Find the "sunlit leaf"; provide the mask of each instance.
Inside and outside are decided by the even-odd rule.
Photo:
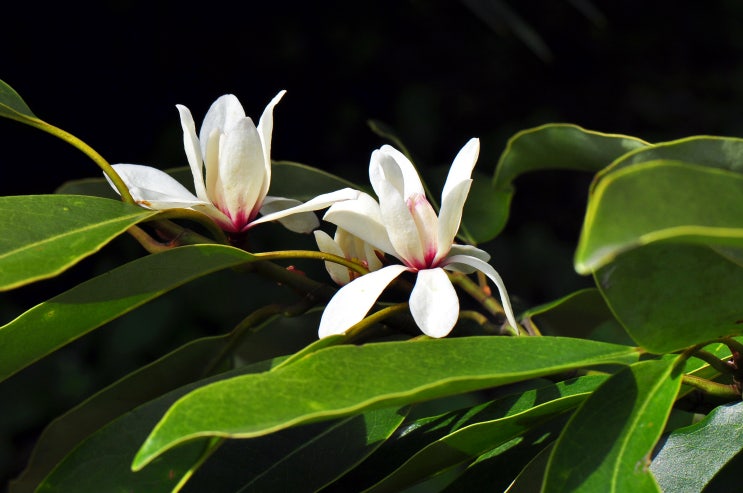
[[[659,241],[690,242],[717,245],[743,246],[743,174],[680,162],[663,160],[646,162],[617,170],[600,181],[590,198],[575,258],[575,268],[579,273],[587,274],[607,265],[623,252]]]
[[[579,367],[611,363],[625,363],[637,359],[638,353],[631,347],[568,338],[528,337],[468,337],[448,339],[368,344],[363,346],[342,346],[327,348],[273,372],[236,378],[200,389],[183,398],[168,411],[137,455],[132,467],[141,468],[169,448],[198,436],[217,435],[244,438],[258,436],[303,423],[331,419],[374,408],[395,406],[519,381]]]
[[[743,450],[743,403],[720,406],[711,411],[708,416],[697,424],[676,430],[660,442],[650,469],[664,491],[679,493],[700,492],[724,466]]]
[[[36,281],[57,275],[86,257],[96,252],[131,226],[153,216],[155,212],[118,201],[91,197],[64,195],[37,195],[33,196],[12,196],[0,197],[0,215],[3,219],[0,235],[0,290],[8,290]]]
[[[542,491],[579,493],[584,492],[661,492],[649,469],[650,454],[661,434],[676,397],[681,381],[680,375],[674,371],[675,358],[638,362],[614,374],[585,400],[572,416],[565,429],[557,441],[550,458]]]
[[[177,248],[138,259],[79,285],[27,311],[14,320],[0,328],[0,380],[4,379],[60,347],[119,316],[197,277],[254,260],[254,256],[236,248],[218,245],[195,245]]]
[[[493,217],[492,232],[493,236],[502,230],[508,220],[510,203],[515,190],[513,184],[514,180],[522,174],[546,169],[561,169],[583,171],[590,173],[596,173],[624,154],[647,145],[644,141],[630,136],[600,133],[569,124],[550,124],[518,132],[510,139],[498,162],[493,180],[494,196],[493,200],[495,211]]]

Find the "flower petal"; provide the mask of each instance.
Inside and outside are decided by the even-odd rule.
[[[444,258],[449,252],[461,224],[463,212],[463,208],[471,186],[472,180],[468,179],[453,187],[443,198],[443,200],[438,218],[438,249],[435,260],[438,261]]]
[[[336,334],[341,334],[364,318],[384,290],[394,279],[408,269],[404,265],[394,264],[360,277],[341,288],[333,297],[327,305],[322,315],[319,327],[319,337],[321,338]]]
[[[319,227],[319,220],[314,212],[301,212],[277,219],[282,225],[291,231],[299,233],[308,233]],[[301,206],[303,203],[297,200],[280,197],[269,197],[264,198],[263,204],[260,210],[260,214],[267,215],[277,213],[295,207]],[[255,221],[246,227],[251,228]]]
[[[265,159],[265,190],[262,190],[262,198],[267,195],[271,179],[271,147],[273,124],[273,112],[274,108],[283,97],[287,90],[281,90],[268,104],[260,118],[257,128],[263,147],[263,152]]]
[[[425,264],[424,252],[416,223],[403,197],[397,189],[389,182],[382,180],[377,185],[382,222],[386,228],[389,239],[399,257],[409,265]],[[435,223],[430,227],[436,227]]]
[[[322,219],[345,230],[382,251],[393,255],[397,255],[390,241],[381,218],[381,214],[378,203],[368,194],[361,192],[358,198],[353,200],[338,202],[332,205],[324,215]]]
[[[448,335],[458,320],[459,314],[459,301],[455,290],[445,271],[440,268],[419,270],[415,284],[410,296],[410,309],[412,316],[423,333],[431,337],[438,338]]]
[[[333,254],[344,258],[344,252],[334,239],[330,237],[327,233],[321,230],[316,230],[314,233],[315,239],[319,249],[321,252]],[[334,282],[339,285],[345,285],[351,280],[348,268],[334,262],[324,262],[326,269]]]
[[[442,204],[446,199],[446,197],[452,189],[458,184],[470,179],[479,155],[480,146],[478,138],[472,138],[464,145],[455,158],[449,172],[442,191]]]
[[[474,257],[486,262],[490,261],[490,254],[472,245],[465,245],[453,244],[448,256],[452,257],[456,255],[466,255]],[[468,265],[462,264],[447,264],[446,269],[451,271],[460,272],[467,274],[470,274],[476,271],[477,269]]]
[[[228,132],[235,123],[241,119],[246,117],[244,110],[237,97],[231,94],[227,94],[220,97],[212,104],[207,112],[202,124],[199,135],[199,139],[202,146],[202,155],[206,155],[206,150],[205,145],[209,137],[215,129],[222,133]]]
[[[113,168],[125,183],[135,201],[149,208],[159,210],[173,208],[186,208],[198,204],[208,203],[196,197],[185,187],[165,172],[149,166],[130,164],[114,164]],[[115,188],[108,177],[104,175],[109,183]]]
[[[249,225],[250,227],[261,223],[280,219],[293,214],[314,211],[328,207],[337,202],[356,199],[359,195],[359,191],[349,188],[345,188],[336,191],[320,195],[302,204],[265,215],[254,221]],[[311,228],[307,223],[305,230],[297,232],[310,232],[318,226],[320,222],[315,222]],[[272,198],[273,201],[278,198]]]
[[[506,316],[510,325],[515,328],[518,328],[507,291],[504,282],[500,276],[491,265],[476,257],[467,255],[455,255],[446,259],[446,268],[450,270],[450,266],[461,264],[467,265],[476,269],[487,275],[495,284],[498,289]]]
[[[220,142],[219,157],[219,183],[222,189],[221,194],[221,202],[216,204],[220,209],[229,211],[230,215],[236,223],[246,222],[256,215],[263,199],[260,194],[264,187],[265,175],[263,148],[258,131],[250,118],[246,117],[236,122],[230,131],[226,133]]]
[[[179,112],[183,134],[183,139],[184,147],[187,158],[193,177],[196,194],[201,200],[209,201],[205,186],[203,157],[201,151],[200,143],[196,135],[195,124],[191,112],[186,106],[180,105],[175,105]]]
[[[400,193],[406,199],[414,194],[418,194],[425,195],[425,191],[419,176],[415,168],[408,158],[401,152],[389,145],[385,145],[372,153],[370,164],[370,181],[375,191],[379,197],[379,192],[376,187],[380,182],[385,181],[391,183]]]

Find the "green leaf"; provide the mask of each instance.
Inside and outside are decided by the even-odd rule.
[[[681,162],[661,160],[642,163],[621,169],[609,175],[599,182],[590,198],[575,258],[575,269],[582,274],[591,273],[615,260],[623,252],[659,241],[689,242],[716,245],[743,246],[743,230],[740,220],[743,215],[743,174]]]
[[[254,256],[236,248],[218,245],[196,245],[181,247],[141,258],[81,284],[29,310],[0,328],[0,354],[4,355],[0,360],[0,380],[4,379],[46,355],[88,332],[181,285],[206,274],[252,261]]]
[[[355,466],[380,446],[398,427],[405,417],[406,410],[397,408],[384,408],[326,423],[317,423],[284,430],[272,435],[246,440],[231,440],[226,442],[194,476],[185,488],[185,492],[220,491],[260,492],[281,491],[317,491]]]
[[[638,353],[631,347],[574,339],[539,337],[469,337],[450,339],[379,343],[360,346],[341,346],[324,349],[273,372],[236,378],[203,388],[183,398],[170,409],[141,448],[133,464],[133,469],[139,469],[168,449],[198,436],[218,435],[242,438],[258,436],[303,423],[331,419],[375,408],[396,406],[518,381],[585,366],[607,363],[625,363],[637,359]]]
[[[549,124],[519,132],[510,138],[498,162],[492,184],[494,189],[493,201],[494,213],[491,234],[495,235],[504,228],[508,218],[510,203],[514,193],[513,181],[522,174],[539,170],[556,169],[578,170],[594,173],[609,165],[614,160],[631,151],[649,145],[645,142],[630,136],[600,133],[569,124]]]
[[[30,118],[38,120],[37,119],[25,102],[15,90],[2,80],[0,80],[0,117],[8,118],[22,122]]]
[[[439,439],[422,449],[391,474],[366,491],[370,493],[399,491],[420,481],[461,463],[470,462],[490,450],[524,434],[554,417],[574,408],[607,378],[597,375],[584,377],[531,390],[510,398],[503,398],[473,409],[455,431]]]
[[[584,492],[661,492],[648,469],[649,455],[663,430],[681,383],[680,373],[673,370],[677,359],[669,357],[665,359],[644,361],[632,365],[614,374],[587,399],[572,416],[563,432],[558,439],[550,458],[542,491],[579,493]]]
[[[636,343],[651,352],[661,354],[676,351],[694,345],[743,332],[741,301],[743,282],[743,269],[736,263],[706,246],[663,243],[656,243],[624,253],[608,266],[598,271],[594,276],[597,284],[615,315]]]
[[[667,142],[657,143],[651,146],[639,148],[622,156],[609,166],[597,173],[592,184],[592,189],[604,178],[623,168],[644,162],[660,160],[681,161],[731,171],[738,173],[743,173],[743,139],[730,137],[708,136],[694,136]]]
[[[105,491],[145,491],[149,493],[171,492],[179,483],[187,478],[193,469],[214,446],[210,439],[197,440],[170,452],[148,467],[135,473],[128,467],[131,459],[151,428],[166,409],[181,396],[194,389],[218,380],[252,372],[266,371],[276,364],[278,360],[268,360],[225,373],[181,387],[136,408],[114,420],[88,437],[69,454],[41,483],[36,492],[58,492],[97,493]]]
[[[532,493],[540,491],[551,453],[554,446],[554,441],[543,449],[530,461],[504,493]]]
[[[743,449],[743,402],[716,407],[701,421],[691,426],[675,430],[660,443],[652,462],[650,469],[664,491],[679,493],[701,492],[714,476]]]
[[[98,251],[110,241],[124,232],[131,226],[153,216],[157,212],[117,201],[91,197],[64,195],[38,195],[34,196],[14,196],[0,197],[0,214],[3,218],[3,226],[0,232],[0,290],[7,290],[57,275],[86,257]]]

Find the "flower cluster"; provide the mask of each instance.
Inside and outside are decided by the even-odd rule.
[[[438,214],[426,197],[422,182],[414,166],[405,155],[387,144],[372,152],[369,171],[370,182],[378,200],[366,193],[349,188],[321,195],[305,203],[293,199],[268,196],[271,179],[271,143],[274,108],[286,92],[282,90],[268,103],[256,127],[234,95],[224,95],[214,102],[207,113],[197,137],[193,118],[187,107],[178,104],[186,156],[193,176],[195,195],[167,173],[152,167],[132,164],[119,164],[112,166],[127,186],[135,201],[145,207],[158,210],[184,208],[204,213],[227,233],[242,233],[260,223],[277,220],[293,232],[314,232],[319,250],[362,264],[370,272],[362,276],[337,263],[325,262],[329,275],[341,287],[325,308],[319,327],[319,337],[343,333],[366,316],[388,285],[405,272],[415,274],[415,284],[410,294],[409,307],[414,320],[425,335],[438,338],[448,335],[460,316],[458,296],[447,272],[484,273],[498,288],[508,323],[517,326],[503,281],[493,267],[488,264],[489,254],[473,246],[454,243],[462,218],[463,208],[472,182],[471,175],[479,154],[479,140],[474,138],[467,142],[454,159],[442,191],[440,210]],[[328,208],[322,219],[338,227],[333,238],[319,229],[320,223],[313,211]],[[388,255],[401,263],[389,263]]]

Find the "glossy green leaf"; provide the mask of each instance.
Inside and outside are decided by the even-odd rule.
[[[651,452],[662,432],[680,386],[681,380],[679,373],[674,371],[675,357],[636,363],[614,374],[587,399],[572,416],[565,429],[557,441],[549,462],[542,491],[579,493],[584,492],[622,493],[627,492],[661,492],[648,468]]]
[[[743,312],[740,301],[743,294],[743,269],[729,258],[708,247],[689,244],[657,243],[623,253],[612,263],[595,274],[595,280],[615,315],[636,343],[651,352],[659,354],[676,351],[725,336],[743,333]]]
[[[216,435],[244,438],[258,436],[303,423],[331,419],[375,408],[395,406],[519,381],[580,367],[608,363],[625,363],[637,359],[638,353],[631,347],[574,339],[535,337],[468,337],[410,342],[392,342],[327,348],[273,372],[236,378],[203,388],[183,398],[170,409],[137,454],[133,468],[141,468],[171,447],[199,436]]]
[[[98,251],[109,242],[135,224],[153,216],[155,212],[118,201],[91,197],[67,195],[39,195],[35,196],[14,196],[0,197],[0,214],[3,218],[3,226],[0,235],[0,290],[8,290],[36,281],[57,275],[86,257]]]
[[[679,493],[699,493],[724,466],[743,450],[743,403],[720,406],[711,411],[705,419],[694,425],[675,430],[660,443],[652,462],[650,469],[664,491]]]
[[[2,80],[0,80],[0,117],[8,118],[20,121],[23,121],[29,119],[37,119],[25,102],[15,90]]]
[[[491,234],[500,232],[507,222],[510,203],[514,193],[513,181],[519,176],[525,173],[541,170],[554,169],[563,169],[583,171],[594,173],[602,169],[619,157],[631,151],[648,145],[645,141],[629,136],[603,133],[587,130],[575,125],[567,124],[549,124],[519,132],[510,139],[498,162],[493,180],[494,195],[492,201],[498,216],[493,219]]]
[[[532,460],[530,461],[504,493],[533,493],[541,491],[541,487],[548,464],[551,453],[554,446],[554,442],[552,442],[534,456]]]
[[[14,320],[0,328],[0,379],[4,379],[44,356],[109,321],[191,280],[218,270],[235,266],[255,259],[252,255],[236,248],[218,245],[195,245],[182,247],[143,257],[81,284],[27,311]]]
[[[463,423],[454,431],[427,446],[414,455],[400,467],[367,491],[371,493],[392,492],[401,490],[458,464],[472,461],[490,450],[507,442],[554,417],[574,408],[604,381],[607,377],[595,375],[555,384],[524,392],[515,398],[498,400],[483,406],[476,407],[467,415],[467,420],[478,421],[474,423]]]
[[[213,447],[213,443],[208,439],[196,440],[167,454],[146,468],[135,473],[129,467],[131,459],[151,428],[166,409],[181,396],[194,389],[218,380],[252,372],[266,371],[277,364],[278,360],[268,360],[225,373],[181,387],[136,408],[114,420],[88,437],[71,452],[42,482],[36,492],[60,492],[95,493],[111,491],[145,491],[149,493],[171,492],[178,484],[189,476],[192,470]]]
[[[317,491],[355,466],[380,446],[399,427],[407,411],[396,408],[385,408],[329,422],[317,423],[285,430],[272,435],[246,440],[231,440],[225,443],[195,475],[183,492],[224,491],[256,492],[307,491]]]
[[[603,169],[595,176],[592,188],[602,179],[623,168],[644,162],[660,160],[681,161],[698,165],[732,171],[738,173],[743,173],[743,139],[738,138],[714,136],[693,136],[672,141],[657,143],[651,146],[639,148],[622,156],[609,166]]]
[[[743,174],[674,161],[661,160],[645,162],[618,170],[600,181],[590,198],[575,258],[575,269],[582,274],[588,274],[608,264],[628,250],[659,241],[689,242],[718,245],[743,246],[743,227],[740,222],[743,215]]]

